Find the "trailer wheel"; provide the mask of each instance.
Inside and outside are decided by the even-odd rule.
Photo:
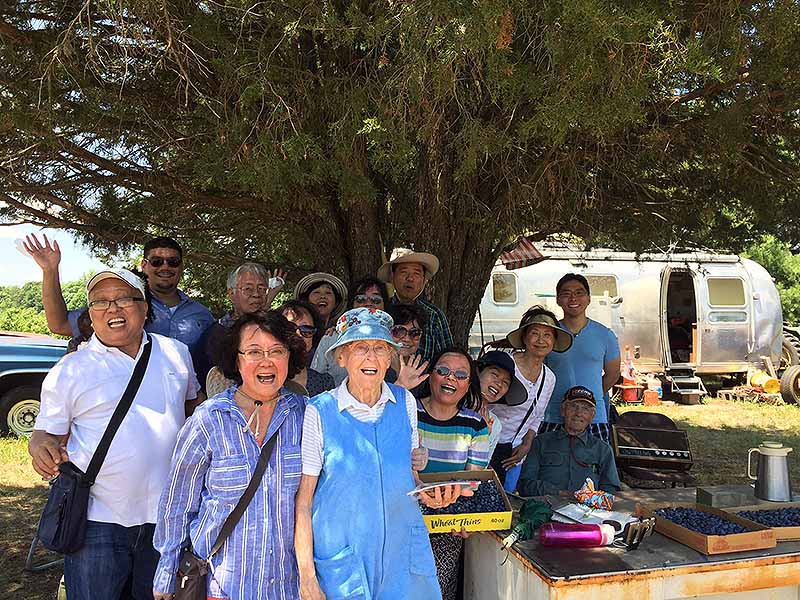
[[[782,347],[780,368],[783,369],[787,368],[791,366],[800,365],[800,340],[793,335],[784,333],[782,340]]]
[[[784,372],[780,380],[780,389],[783,400],[787,403],[792,404],[800,404],[800,365],[794,365],[787,368]]]

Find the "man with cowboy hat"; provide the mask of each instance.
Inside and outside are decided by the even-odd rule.
[[[612,451],[609,445],[587,431],[595,413],[596,405],[594,394],[586,387],[576,386],[569,389],[560,405],[560,411],[564,419],[564,429],[539,434],[534,440],[532,448],[523,465],[517,489],[519,494],[525,496],[539,496],[553,494],[569,497],[583,486],[588,477],[592,480],[596,489],[611,493],[619,491],[620,483]]]
[[[424,310],[428,320],[427,329],[420,343],[418,352],[424,361],[429,361],[439,352],[453,345],[453,338],[444,312],[437,306],[429,302],[422,296],[425,285],[439,271],[439,259],[430,253],[416,252],[406,249],[396,249],[390,261],[384,263],[377,271],[377,277],[387,283],[391,283],[395,291],[390,303],[397,304],[415,304]]]

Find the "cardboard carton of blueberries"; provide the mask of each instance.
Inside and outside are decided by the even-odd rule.
[[[769,548],[776,547],[776,535],[773,529],[737,515],[707,505],[687,503],[682,504],[666,503],[637,505],[637,513],[641,516],[656,517],[656,531],[704,554],[709,555]]]
[[[780,503],[768,503],[751,506],[746,506],[726,508],[726,512],[732,513],[738,516],[771,528],[775,531],[777,542],[800,540],[800,502],[782,502]]]
[[[462,527],[468,532],[507,530],[511,528],[512,509],[507,496],[494,471],[490,469],[484,470],[459,471],[439,473],[421,474],[419,479],[424,483],[450,481],[454,482],[479,480],[480,482],[472,497],[461,497],[453,504],[443,509],[434,510],[422,505],[423,518],[430,533],[448,533],[453,530],[460,531]]]

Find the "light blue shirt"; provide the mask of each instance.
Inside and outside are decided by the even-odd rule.
[[[552,423],[563,423],[563,418],[560,411],[561,403],[567,390],[574,386],[580,385],[588,388],[593,392],[596,402],[596,413],[593,423],[609,423],[602,382],[604,363],[619,358],[620,354],[618,339],[612,330],[596,321],[589,319],[588,323],[579,333],[574,335],[572,347],[564,353],[550,352],[544,362],[556,375],[555,387],[545,412],[544,421]]]

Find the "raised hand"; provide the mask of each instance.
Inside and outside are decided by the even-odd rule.
[[[26,251],[43,271],[48,271],[57,270],[61,260],[61,252],[58,243],[54,240],[50,241],[47,236],[43,234],[43,244],[39,241],[35,234],[28,234],[23,242],[23,246]]]
[[[267,292],[266,307],[269,308],[275,298],[283,287],[287,276],[288,276],[288,272],[277,267],[274,272],[270,270],[267,271],[268,281],[273,277],[279,278],[279,285],[273,288],[269,288]]]
[[[426,373],[428,361],[423,361],[421,355],[416,354],[409,357],[400,356],[400,368],[396,384],[409,390],[414,388],[429,378],[429,373]]]

